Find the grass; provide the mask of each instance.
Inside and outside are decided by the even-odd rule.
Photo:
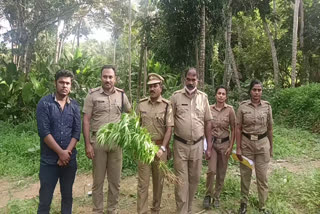
[[[273,213],[289,214],[316,213],[320,208],[320,169],[315,169],[307,173],[297,174],[290,172],[285,169],[276,169],[269,175],[269,194],[267,204],[267,208]],[[225,184],[220,199],[220,205],[219,212],[236,213],[240,205],[240,178],[239,167],[234,165],[228,168]],[[258,196],[255,176],[253,176],[251,183],[248,208],[248,214],[258,213]],[[203,199],[205,192],[205,173],[207,168],[204,167],[197,194],[197,198],[201,200]]]
[[[8,123],[0,122],[0,134],[1,138],[0,147],[0,166],[0,176],[13,177],[17,178],[21,177],[30,176],[36,178],[38,175],[40,163],[40,141],[37,132],[36,125],[36,121],[33,120],[28,122],[20,124],[16,126],[12,124]],[[77,145],[78,154],[77,156],[79,172],[91,170],[91,162],[85,155],[83,138]]]
[[[30,176],[37,179],[40,165],[40,141],[37,132],[36,123],[35,119],[15,126],[13,124],[0,121],[0,134],[1,138],[0,145],[0,176],[11,177],[18,179],[22,177]],[[78,165],[78,173],[91,171],[92,167],[91,161],[86,156],[83,138],[81,135],[81,138],[77,145],[77,149],[78,153],[77,157]],[[129,158],[124,152],[123,171],[125,176],[132,175],[136,173],[136,161]]]
[[[299,159],[303,158],[312,159],[319,159],[320,149],[320,140],[319,135],[313,134],[307,131],[298,128],[292,129],[288,129],[283,126],[275,126],[273,134],[274,136],[274,159],[285,159],[290,158]]]
[[[312,168],[294,173],[282,168],[273,170],[269,176],[269,196],[267,204],[268,208],[274,213],[286,214],[315,213],[320,209],[320,169]],[[36,125],[36,121],[29,121],[15,126],[9,123],[0,122],[0,177],[9,178],[16,180],[25,177],[29,178],[26,182],[38,179],[39,163],[40,154],[39,147],[39,138],[37,134]],[[274,125],[274,160],[284,159],[289,162],[309,164],[311,160],[319,160],[320,152],[320,139],[318,135],[299,129],[288,129],[282,126]],[[220,212],[224,211],[236,213],[239,207],[240,199],[240,181],[238,164],[231,159],[227,174],[223,191],[221,195],[221,205]],[[38,198],[24,200],[18,200],[14,199],[9,202],[6,207],[0,209],[0,213],[35,213],[38,203]],[[78,164],[79,172],[91,172],[91,162],[85,155],[83,139],[77,144],[78,154]],[[254,175],[251,184],[248,210],[248,214],[258,213],[258,199]],[[136,161],[131,159],[124,151],[123,172],[123,177],[136,174]],[[201,180],[197,194],[197,198],[201,201],[203,199],[205,190],[205,179],[207,167],[204,163]],[[91,205],[91,200],[84,197],[74,198],[74,205],[75,211]],[[52,213],[59,213],[59,205],[57,201],[54,201],[52,207]],[[22,188],[28,184],[22,183],[14,188]],[[172,159],[169,164],[172,168]]]

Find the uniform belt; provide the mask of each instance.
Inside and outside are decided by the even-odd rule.
[[[214,136],[213,137],[213,143],[216,143],[221,144],[227,141],[229,141],[229,136],[228,136],[224,138],[218,138]]]
[[[264,133],[259,135],[250,134],[242,132],[242,134],[246,137],[251,140],[259,140],[265,138],[267,136],[267,132]]]
[[[174,139],[188,145],[192,145],[196,144],[202,140],[204,138],[202,137],[201,137],[195,141],[189,141],[182,138],[174,134]]]

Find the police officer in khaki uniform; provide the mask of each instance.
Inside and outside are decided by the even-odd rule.
[[[262,84],[257,80],[253,80],[250,85],[249,91],[251,99],[243,102],[240,105],[237,112],[237,125],[236,129],[237,153],[238,158],[242,160],[242,155],[254,161],[254,163],[257,181],[257,185],[259,200],[259,210],[263,213],[268,213],[265,207],[265,203],[267,198],[268,192],[267,173],[268,165],[273,154],[273,149],[272,126],[273,122],[271,105],[266,101],[261,100],[262,90]],[[241,206],[239,210],[239,214],[245,214],[247,210],[247,204],[252,172],[252,170],[243,164],[240,164],[241,184]]]
[[[159,75],[151,72],[148,76],[148,84],[150,96],[141,100],[140,101],[137,108],[137,112],[141,117],[141,125],[147,129],[150,134],[152,139],[160,148],[154,160],[150,165],[139,162],[138,165],[138,189],[137,212],[140,214],[144,214],[148,213],[148,191],[150,176],[152,173],[153,191],[153,197],[151,213],[160,213],[160,208],[164,177],[162,172],[159,168],[159,160],[167,162],[167,152],[172,132],[173,122],[171,102],[161,97],[163,78]]]
[[[206,94],[197,89],[198,78],[198,74],[195,68],[189,68],[185,74],[185,87],[182,89],[177,91],[172,95],[171,99],[174,121],[174,143],[173,147],[174,151],[174,167],[176,175],[180,180],[181,182],[175,186],[175,194],[177,213],[185,214],[188,213],[192,213],[192,202],[194,198],[200,178],[201,173],[203,149],[203,137],[205,136],[208,142],[211,142],[212,138],[211,131],[211,122],[212,118],[208,101]],[[211,156],[211,144],[206,152],[206,157],[208,160]]]
[[[122,150],[119,148],[111,150],[106,146],[103,147],[96,144],[96,133],[101,126],[107,123],[120,122],[121,112],[129,112],[131,108],[129,101],[123,90],[114,87],[116,80],[116,72],[114,66],[107,65],[102,67],[101,72],[101,82],[102,86],[97,88],[91,89],[85,99],[83,111],[84,112],[83,121],[83,132],[85,143],[86,154],[88,158],[92,159],[93,167],[93,184],[92,189],[93,209],[93,213],[103,213],[104,205],[103,188],[105,177],[107,174],[108,186],[107,213],[116,213],[118,202],[122,164]]]
[[[212,124],[212,137],[213,135],[212,157],[208,161],[208,169],[206,183],[206,195],[203,202],[203,207],[207,210],[210,206],[211,202],[211,198],[213,198],[213,206],[218,209],[219,205],[219,199],[221,191],[223,186],[228,164],[228,160],[230,156],[234,144],[235,136],[235,114],[234,110],[232,106],[225,103],[227,96],[227,89],[223,86],[221,86],[216,89],[216,103],[210,107],[211,113],[213,117]],[[216,176],[215,190],[213,193],[213,185]],[[230,136],[230,130],[231,132],[231,139]]]

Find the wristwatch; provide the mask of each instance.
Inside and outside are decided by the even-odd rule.
[[[164,153],[166,150],[167,149],[163,146],[161,146],[160,148]]]

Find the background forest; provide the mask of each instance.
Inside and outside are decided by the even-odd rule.
[[[124,1],[120,0],[28,0],[3,0],[0,4],[0,29],[2,28],[0,52],[0,119],[23,120],[32,114],[39,99],[53,90],[53,77],[55,72],[62,68],[72,70],[76,76],[73,96],[81,103],[88,89],[99,85],[99,68],[105,64],[113,64],[117,66],[119,79],[117,87],[124,88],[132,101],[137,100],[146,94],[146,77],[149,72],[157,72],[166,78],[166,92],[164,96],[169,97],[173,91],[180,87],[184,69],[189,66],[197,67],[200,74],[200,85],[209,95],[213,95],[213,90],[217,85],[224,84],[233,92],[231,98],[237,100],[246,98],[246,87],[252,78],[261,79],[267,89],[277,90],[283,88],[296,87],[320,81],[320,1],[314,0],[240,0],[205,0],[201,1],[159,0]],[[97,33],[98,29],[106,29],[105,41],[98,41],[87,36]],[[9,29],[2,26],[4,22],[9,23]]]
[[[182,87],[184,70],[190,66],[198,68],[200,76],[200,88],[209,95],[210,104],[214,102],[214,88],[222,84],[229,88],[229,103],[237,107],[240,101],[248,98],[247,92],[250,81],[254,78],[261,80],[264,86],[263,98],[271,102],[275,123],[274,139],[275,143],[274,159],[271,165],[269,208],[275,213],[320,213],[320,160],[320,107],[320,0],[0,0],[0,137],[0,199],[0,213],[33,213],[37,206],[36,191],[32,198],[17,197],[15,193],[30,189],[39,190],[34,186],[39,168],[39,139],[37,135],[35,116],[35,109],[40,98],[54,91],[54,75],[58,69],[69,69],[75,74],[72,95],[81,105],[89,89],[100,86],[100,68],[105,64],[116,65],[118,78],[117,87],[125,89],[127,96],[134,102],[147,95],[146,81],[148,73],[155,72],[165,77],[165,90],[163,96],[169,98],[174,91]],[[231,160],[222,200],[226,200],[220,209],[224,212],[235,213],[238,208],[240,194],[238,165]],[[124,155],[124,186],[129,183],[120,199],[120,213],[131,213],[135,208],[136,193],[134,175],[136,171],[136,162]],[[88,213],[91,209],[91,199],[86,196],[87,184],[80,185],[76,180],[75,213]],[[83,138],[78,146],[79,173],[80,181],[90,182],[91,162],[85,157]],[[170,185],[163,203],[166,208],[165,213],[170,213],[175,209]],[[249,213],[257,213],[257,197],[255,187],[252,187]],[[201,202],[204,192],[204,178],[203,176],[197,195],[196,210],[201,212]],[[59,213],[59,200],[55,199],[53,206],[53,213]],[[98,35],[104,39],[94,39],[93,35]],[[205,177],[206,165],[203,172]]]

